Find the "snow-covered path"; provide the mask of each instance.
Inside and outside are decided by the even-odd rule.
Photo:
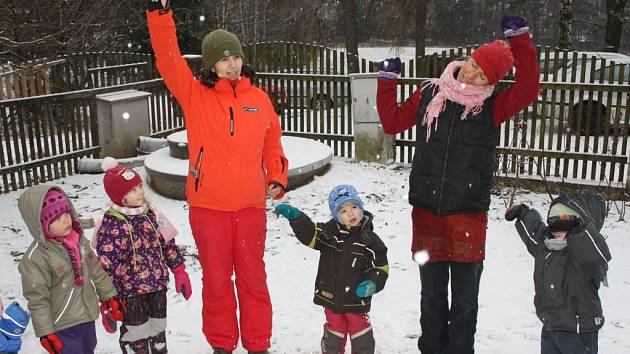
[[[287,193],[287,201],[300,208],[316,220],[323,221],[330,218],[326,198],[333,185],[346,182],[356,186],[366,206],[375,216],[375,229],[389,248],[390,277],[385,289],[374,297],[371,315],[375,332],[378,353],[417,353],[416,341],[419,334],[419,276],[417,266],[410,258],[410,207],[406,202],[408,167],[393,168],[372,164],[355,163],[345,159],[333,158],[331,170],[310,184]],[[535,315],[533,305],[533,262],[515,232],[513,225],[503,220],[504,199],[493,195],[487,244],[487,257],[481,283],[476,352],[481,354],[496,353],[539,353],[540,323]],[[266,259],[269,285],[274,309],[273,353],[318,353],[324,318],[322,309],[311,302],[318,256],[316,252],[302,245],[293,237],[287,221],[269,212]],[[630,229],[628,222],[619,222],[617,212],[613,207],[604,227],[613,259],[610,264],[609,281],[611,287],[600,290],[607,322],[599,336],[601,353],[630,353],[630,308],[627,303],[630,292]],[[24,305],[16,260],[22,257],[13,252],[23,252],[32,239],[19,216],[17,201],[20,191],[0,196],[0,275],[0,293],[6,305],[13,297]],[[201,354],[211,352],[201,332],[200,267],[190,256],[187,261],[193,284],[193,297],[187,302],[172,290],[169,291],[168,340],[171,353]],[[106,201],[101,182],[103,175],[78,175],[56,181],[73,199],[83,217],[94,216]],[[195,250],[183,202],[167,200],[149,191],[152,199],[176,225],[181,233],[176,241],[191,252]],[[116,336],[108,334],[97,324],[98,340],[97,353],[119,353]],[[526,202],[546,213],[549,197],[543,194],[526,193],[516,195],[515,202]],[[30,326],[24,338],[22,352],[32,354],[44,353]],[[234,353],[247,353],[239,347]]]

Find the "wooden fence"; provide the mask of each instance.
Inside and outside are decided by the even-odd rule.
[[[97,157],[100,150],[98,138],[98,122],[96,108],[96,95],[120,90],[133,89],[146,91],[152,94],[149,98],[149,108],[152,136],[161,137],[182,129],[183,125],[183,116],[179,107],[164,85],[162,79],[152,80],[109,87],[18,99],[0,101],[0,193],[4,193],[76,173],[78,161],[81,157]]]
[[[541,93],[538,100],[515,118],[502,126],[497,157],[497,175],[501,177],[608,186],[622,190],[628,183],[628,133],[630,125],[628,65],[579,53],[539,48],[541,67]],[[183,128],[182,112],[159,78],[135,83],[140,79],[156,77],[152,59],[146,56],[144,65],[136,55],[117,62],[115,58],[86,56],[78,67],[58,68],[56,76],[76,81],[67,85],[88,88],[75,92],[0,101],[0,179],[0,193],[75,173],[78,157],[96,155],[99,149],[96,128],[95,95],[125,89],[136,89],[151,92],[150,104],[152,136],[163,136]],[[331,145],[336,156],[353,157],[354,153],[350,82],[347,74],[348,55],[336,50],[313,45],[273,42],[244,47],[259,70],[254,82],[269,94],[279,115],[285,134],[313,138]],[[444,52],[404,63],[403,76],[399,81],[399,99],[402,103],[424,79],[412,76],[420,74],[435,78],[451,59],[471,54],[473,46]],[[412,162],[416,127],[397,135],[396,160],[403,163]],[[361,59],[360,70],[366,72],[375,70],[375,64]],[[199,56],[190,56],[189,61],[195,73],[201,64]],[[512,84],[509,77],[500,85],[506,87]]]

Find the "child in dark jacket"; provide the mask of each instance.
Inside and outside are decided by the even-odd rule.
[[[328,201],[333,218],[325,223],[314,223],[308,216],[289,204],[280,204],[275,208],[275,212],[282,215],[289,220],[292,228],[300,242],[320,252],[320,256],[315,288],[314,303],[325,308],[326,321],[321,346],[324,354],[336,354],[344,352],[347,334],[351,337],[352,353],[363,354],[374,353],[375,343],[373,332],[368,313],[370,309],[372,295],[383,289],[388,276],[387,248],[378,236],[373,230],[372,215],[363,209],[363,204],[354,187],[350,185],[339,185],[331,190]]]
[[[600,233],[607,211],[603,198],[597,193],[587,190],[579,190],[563,193],[552,201],[547,219],[547,225],[543,222],[539,213],[523,204],[514,206],[507,210],[505,217],[508,221],[517,220],[516,229],[531,255],[535,257],[534,279],[535,287],[534,302],[537,314],[543,325],[541,336],[541,354],[560,353],[564,354],[589,353],[598,353],[598,330],[604,325],[604,320],[598,290],[605,278],[611,256],[604,238]]]
[[[184,260],[173,238],[176,232],[167,232],[174,231],[167,219],[146,201],[141,177],[132,169],[121,166],[112,158],[106,158],[103,163],[105,191],[113,203],[108,206],[93,238],[92,243],[96,248],[101,264],[113,280],[114,285],[127,306],[127,312],[120,330],[120,345],[123,353],[143,353],[163,354],[167,352],[165,329],[167,308],[166,293],[169,280],[169,268],[174,275],[176,290],[188,300],[192,291],[189,278],[185,268]],[[110,332],[115,332],[116,321],[111,321]]]

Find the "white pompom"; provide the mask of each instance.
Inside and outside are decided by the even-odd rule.
[[[102,162],[101,165],[102,170],[105,172],[118,166],[118,164],[117,160],[111,157],[105,157]]]

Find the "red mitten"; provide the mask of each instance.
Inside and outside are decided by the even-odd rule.
[[[61,341],[55,333],[52,333],[39,338],[42,346],[45,349],[51,354],[60,354],[62,349],[63,349],[63,344]]]
[[[182,264],[172,269],[171,270],[174,275],[175,281],[175,287],[177,292],[182,294],[187,301],[192,293],[191,283],[188,275],[185,269],[185,265],[183,262]]]
[[[107,302],[111,310],[113,317],[116,321],[123,321],[126,311],[126,306],[124,300],[123,300],[117,296],[113,296],[115,297],[110,298]]]
[[[100,306],[100,310],[102,318],[102,323],[104,327],[108,333],[116,333],[117,329],[117,322],[109,305],[107,302],[102,302]]]

